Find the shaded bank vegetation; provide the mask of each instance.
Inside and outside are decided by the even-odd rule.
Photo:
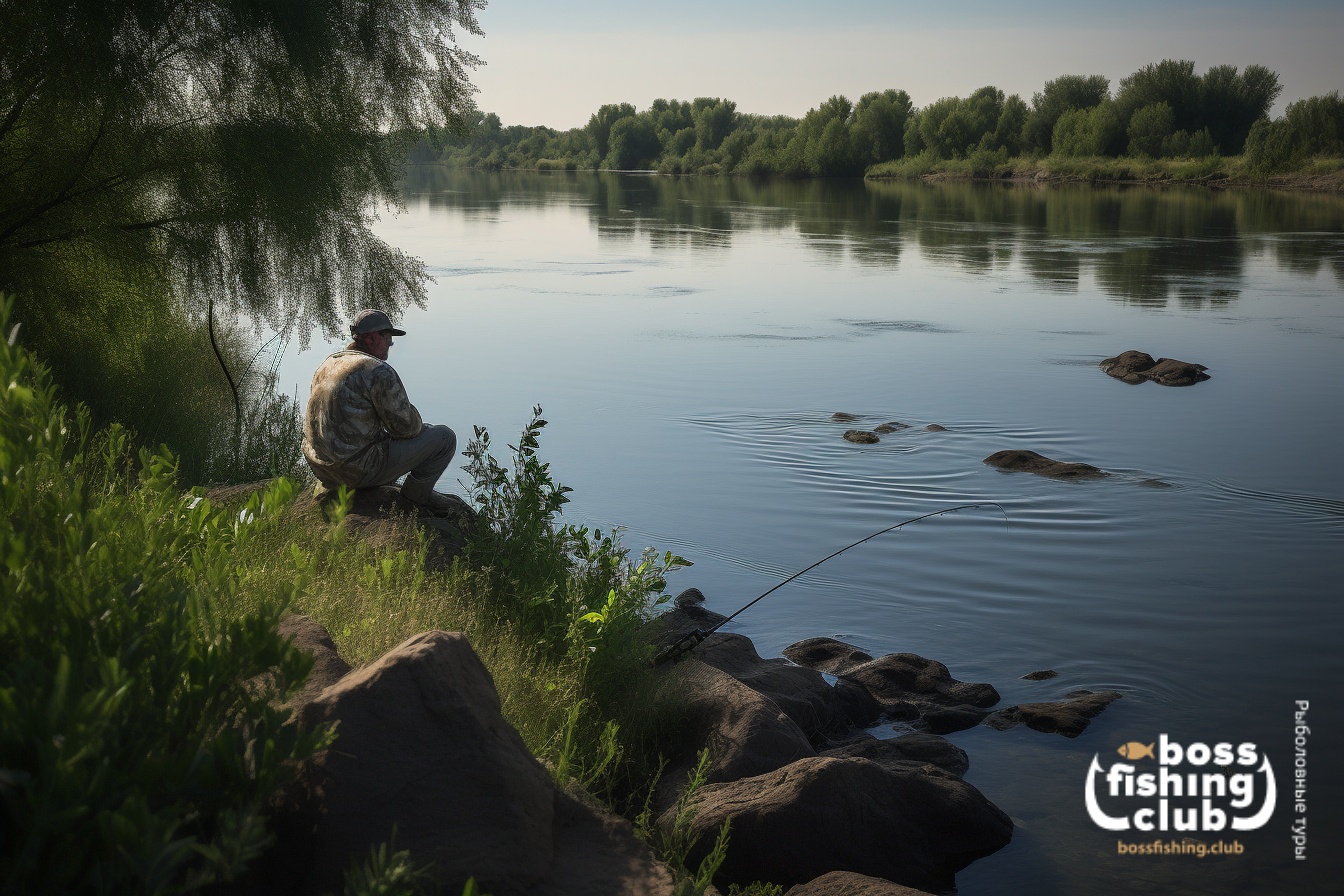
[[[664,174],[776,175],[790,177],[913,175],[944,171],[974,176],[1006,176],[1030,170],[1025,160],[1063,163],[1060,171],[1080,172],[1078,160],[1091,160],[1104,172],[1106,158],[1148,161],[1147,176],[1183,179],[1229,174],[1226,159],[1238,158],[1230,174],[1259,177],[1302,168],[1316,157],[1344,157],[1344,102],[1336,92],[1291,103],[1284,117],[1273,122],[1266,116],[1282,90],[1277,74],[1261,66],[1217,65],[1198,75],[1191,60],[1166,60],[1146,66],[1121,80],[1114,93],[1104,75],[1065,75],[1048,82],[1029,102],[989,85],[965,97],[945,97],[918,109],[905,91],[893,89],[865,94],[857,102],[835,95],[799,118],[741,113],[731,99],[657,100],[642,111],[627,103],[603,105],[583,128],[560,131],[545,127],[505,126],[495,114],[480,115],[465,134],[432,129],[413,149],[411,159],[482,168],[532,168],[540,170],[655,170]],[[1201,160],[1202,167],[1153,167],[1153,160]]]

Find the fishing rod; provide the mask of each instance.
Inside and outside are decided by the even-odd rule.
[[[655,667],[679,660],[724,625],[772,593],[826,562],[864,543],[880,536],[900,529],[905,526],[928,519],[964,510],[994,507],[1003,514],[1006,526],[1008,518],[1005,509],[997,502],[976,502],[942,509],[911,518],[873,533],[834,552],[802,569],[775,585],[708,629],[697,629],[683,636],[657,653],[653,661]]]

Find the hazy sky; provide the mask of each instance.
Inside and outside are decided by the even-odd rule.
[[[628,102],[643,110],[656,98],[689,100],[701,95],[734,99],[740,112],[800,116],[836,93],[857,100],[863,93],[890,88],[906,89],[918,107],[944,96],[964,96],[989,83],[1029,102],[1047,81],[1063,74],[1103,74],[1115,92],[1120,79],[1146,64],[1168,58],[1193,60],[1199,73],[1216,64],[1261,64],[1279,73],[1284,90],[1273,114],[1280,114],[1288,101],[1344,88],[1344,0],[1127,0],[1123,2],[1036,0],[1014,4],[985,0],[906,3],[871,0],[769,0],[681,0],[654,4],[593,0],[567,4],[544,0],[493,0],[478,16],[487,36],[462,42],[487,62],[473,76],[479,108],[498,113],[505,124],[544,125],[562,129],[579,126],[603,103]]]

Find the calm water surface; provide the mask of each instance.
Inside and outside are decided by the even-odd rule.
[[[519,432],[535,402],[547,411],[542,453],[575,495],[567,516],[594,526],[624,525],[626,544],[671,549],[695,561],[670,587],[698,586],[724,614],[831,551],[900,520],[963,502],[996,501],[1007,511],[965,511],[912,526],[851,551],[775,594],[732,623],[768,656],[805,637],[835,635],[875,654],[910,651],[945,662],[957,679],[992,682],[1010,703],[1057,699],[1078,687],[1124,693],[1075,741],[1029,730],[974,729],[949,736],[972,756],[968,779],[1019,823],[1012,845],[958,875],[961,894],[1338,892],[1341,802],[1344,528],[1344,202],[1336,198],[1250,192],[829,182],[775,183],[596,175],[481,174],[425,168],[410,173],[406,213],[384,220],[384,236],[425,261],[434,277],[427,309],[410,313],[392,358],[426,419],[451,424],[463,440],[484,424],[501,446]],[[1108,834],[1089,821],[1082,797],[1091,758],[1109,767],[1121,743],[1153,743],[1162,733],[1179,743],[1254,742],[1279,774],[1278,809],[1265,829],[1235,834],[1246,851],[1239,857],[1117,856],[1117,839],[1146,843],[1160,835]],[[1101,374],[1096,362],[1130,348],[1207,365],[1212,379],[1193,387],[1129,386]],[[1008,447],[1096,465],[1114,474],[1101,482],[1071,483],[995,471],[981,460]],[[1294,701],[1309,700],[1308,860],[1293,861]],[[844,442],[833,412],[859,414],[861,429],[896,420],[911,425],[868,447]],[[285,358],[281,377],[302,396],[326,344]],[[1060,672],[1047,682],[1019,679],[1039,668]]]

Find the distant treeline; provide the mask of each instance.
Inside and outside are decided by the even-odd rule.
[[[700,97],[689,102],[659,99],[640,112],[628,103],[602,105],[584,127],[561,131],[542,126],[504,126],[496,114],[482,114],[466,133],[430,132],[414,149],[412,159],[481,168],[656,170],[666,174],[782,175],[791,177],[861,176],[877,164],[906,159],[937,160],[1082,157],[1197,158],[1245,155],[1248,170],[1266,174],[1292,169],[1312,156],[1344,156],[1344,103],[1338,91],[1292,103],[1283,118],[1271,122],[1266,115],[1282,90],[1278,74],[1262,66],[1219,65],[1198,76],[1192,61],[1167,60],[1146,66],[1122,80],[1113,96],[1106,76],[1065,75],[1046,83],[1029,103],[992,86],[916,108],[905,91],[893,89],[865,94],[857,103],[835,95],[800,118],[739,113],[733,100]]]

